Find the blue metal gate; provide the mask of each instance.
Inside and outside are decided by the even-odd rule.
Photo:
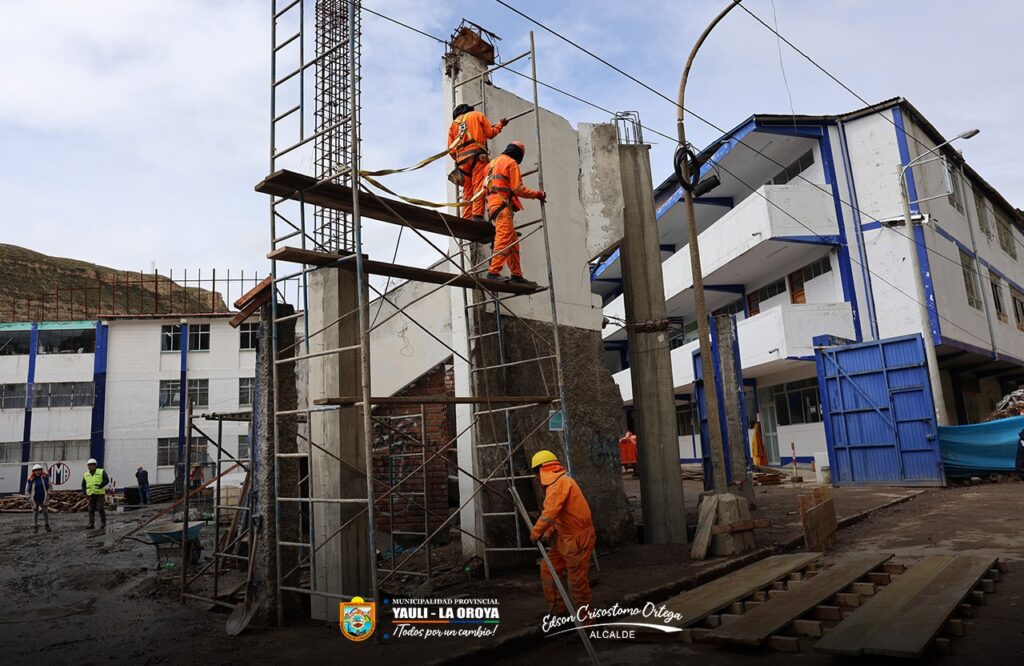
[[[827,335],[815,338],[817,371],[832,479],[834,485],[911,485],[932,486],[945,484],[929,375],[922,337],[916,334],[869,342],[831,346],[836,340]]]

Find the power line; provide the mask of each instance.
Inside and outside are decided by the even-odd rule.
[[[719,163],[715,165],[730,175],[754,194],[762,198],[818,238],[828,240],[825,236],[814,230],[791,213],[763,194],[756,188]],[[677,106],[676,102],[667,97],[606,61],[508,5],[501,0],[496,1],[595,58]],[[449,41],[430,34],[391,17],[363,7],[364,9],[374,15],[453,48]],[[849,260],[865,270],[871,275],[917,304],[922,304],[916,297],[909,294],[851,256]],[[609,114],[614,113],[601,106],[538,80],[538,84]],[[993,341],[987,340],[964,328],[952,320],[940,314],[936,308],[935,315],[975,339],[987,345],[991,345]],[[742,145],[780,167],[786,166],[748,144],[741,139],[735,139]],[[687,109],[695,117],[724,134],[732,136],[730,133]],[[829,195],[834,196],[828,190],[798,174],[799,178]],[[673,141],[675,138],[646,126],[640,125],[646,130]],[[944,258],[962,268],[961,263],[933,249],[931,253]],[[843,201],[840,196],[839,201],[859,213],[863,212],[857,207]],[[911,242],[918,243],[916,239],[891,229]],[[505,69],[525,78],[531,78],[509,67]],[[973,272],[981,278],[980,269]],[[998,351],[1009,352],[993,347]]]
[[[678,102],[663,94],[644,82],[570,39],[523,12],[513,7],[503,0],[495,0],[500,4],[551,34],[581,51],[672,104],[675,108],[680,108]],[[787,166],[746,142],[743,138],[736,138],[732,132],[726,130],[688,108],[682,107],[684,111],[729,138],[784,170]],[[929,252],[948,261],[959,268],[964,268],[959,259],[948,256],[933,248],[929,248],[921,241],[910,235],[903,233],[890,226],[891,231],[918,245],[927,254]],[[797,174],[797,178],[816,188],[829,196],[834,196],[825,187],[810,180],[802,174]],[[841,195],[835,195],[840,203],[846,205],[857,214],[859,225],[859,218],[865,213],[860,207],[842,199]],[[894,126],[923,146],[925,145],[897,125],[880,110],[874,113],[884,118]],[[968,267],[968,271],[976,275],[981,279],[985,278],[978,268]],[[878,216],[867,214],[868,219],[878,220]],[[781,39],[791,46],[791,42],[779,35]],[[864,104],[871,106],[867,101],[857,96]],[[668,136],[659,132],[654,132],[662,136]],[[1023,248],[1024,243],[1017,241]],[[843,84],[844,89],[850,89]],[[675,142],[675,138],[668,137]],[[821,66],[814,64],[825,71]],[[804,57],[809,57],[801,52]]]

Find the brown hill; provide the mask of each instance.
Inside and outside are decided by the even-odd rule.
[[[69,258],[54,257],[9,244],[0,244],[0,321],[28,321],[90,319],[103,315],[146,315],[157,314],[227,312],[228,308],[220,293],[201,288],[194,279],[183,285],[165,276],[124,271]]]

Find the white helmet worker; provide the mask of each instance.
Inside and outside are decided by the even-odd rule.
[[[87,465],[96,465],[98,464],[96,459],[92,458],[91,458],[87,460]]]
[[[40,464],[35,464],[32,469],[34,470],[32,471],[38,470],[42,470],[44,469],[42,465]]]

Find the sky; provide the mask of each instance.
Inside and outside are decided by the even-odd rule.
[[[0,242],[128,270],[266,271],[269,242],[268,201],[252,188],[269,170],[270,0],[63,0],[0,0],[0,59],[7,64],[0,76]],[[1024,208],[1024,171],[1016,160],[1024,145],[1016,124],[1024,104],[1019,65],[1024,59],[1024,41],[1018,37],[1024,5],[996,0],[830,0],[744,0],[746,5],[868,102],[906,96],[947,137],[977,126],[982,134],[960,145],[968,162],[1013,204]],[[838,113],[864,105],[737,8],[714,31],[698,56],[687,89],[687,107],[726,130],[755,113]],[[363,14],[363,165],[368,168],[403,167],[443,148],[449,119],[444,118],[440,44],[369,14]],[[726,1],[510,0],[511,4],[674,99],[683,62],[696,37]],[[536,30],[538,78],[608,110],[636,110],[645,126],[674,137],[676,107],[493,1],[364,0],[364,6],[444,38],[464,17],[502,36],[498,52],[508,58],[528,49],[529,30]],[[392,176],[387,183],[406,194],[442,201],[448,164],[440,163],[413,174]],[[608,114],[542,88],[540,103],[575,123],[608,121]],[[365,232],[370,257],[390,260],[398,228],[376,223]],[[655,183],[669,175],[673,142],[648,132]],[[401,263],[428,265],[437,255],[412,235],[404,235],[396,256]],[[721,133],[694,119],[687,122],[688,139],[701,147]],[[498,74],[494,84],[525,94],[526,82],[511,74]],[[295,104],[283,90],[278,107]],[[284,50],[278,68],[288,69]]]

